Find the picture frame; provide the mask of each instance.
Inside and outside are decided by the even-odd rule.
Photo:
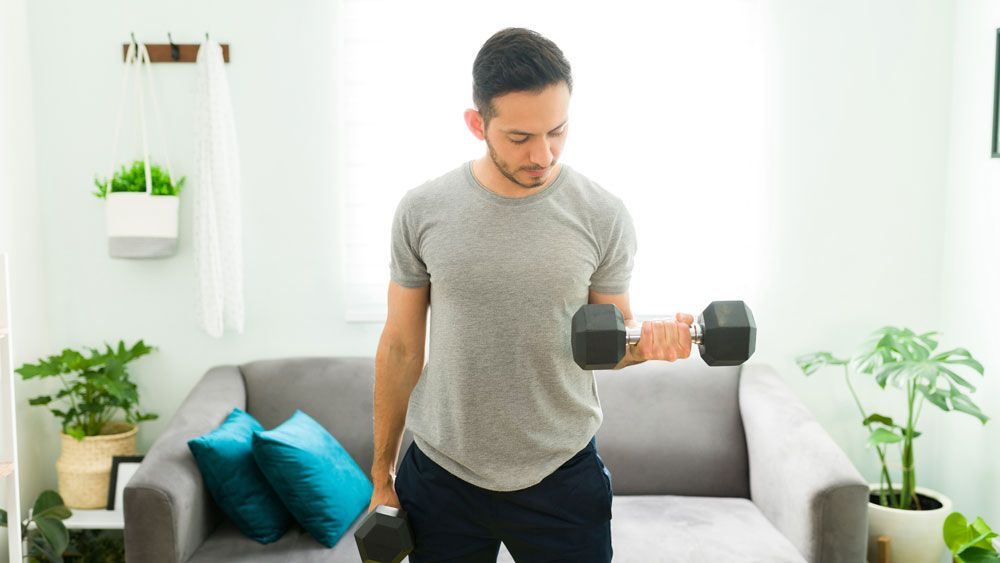
[[[992,130],[992,135],[991,158],[1000,158],[1000,146],[998,146],[998,124],[1000,124],[1000,28],[996,28],[995,58],[994,95],[993,97]]]
[[[123,494],[124,488],[134,474],[138,469],[145,456],[113,456],[108,493],[108,499],[106,509],[110,511],[123,511]]]

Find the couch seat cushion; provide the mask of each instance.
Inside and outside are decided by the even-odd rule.
[[[618,495],[613,499],[612,536],[615,563],[689,563],[693,561],[713,561],[731,563],[805,563],[805,559],[787,539],[779,533],[749,500],[737,498],[666,496],[632,496]],[[358,563],[359,557],[352,533],[360,522],[360,516],[333,549],[326,549],[295,525],[276,543],[262,545],[245,537],[226,519],[195,553],[189,563],[204,563],[228,561],[251,561],[257,563],[321,562],[326,563]],[[514,561],[505,548],[501,547],[498,562],[510,563]]]

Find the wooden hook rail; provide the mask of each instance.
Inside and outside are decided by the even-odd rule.
[[[163,44],[145,44],[150,58],[150,62],[157,63],[192,63],[196,62],[200,44],[174,44],[171,39],[169,43]],[[223,59],[226,63],[230,62],[230,45],[226,43],[220,45],[222,49]],[[122,60],[125,61],[130,43],[127,42],[122,44]]]

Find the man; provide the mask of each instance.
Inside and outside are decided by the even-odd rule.
[[[594,436],[603,419],[593,374],[574,364],[570,344],[571,315],[584,303],[614,303],[634,327],[627,291],[637,244],[631,219],[621,200],[558,160],[568,132],[568,109],[572,85],[570,66],[555,43],[528,29],[512,28],[499,31],[483,45],[473,65],[475,108],[464,112],[468,129],[487,144],[487,154],[405,193],[393,219],[387,322],[376,353],[373,478],[375,487],[369,511],[379,504],[405,509],[415,540],[411,563],[495,561],[502,541],[517,561],[610,562],[611,477],[597,452]],[[643,322],[641,340],[614,369],[652,359],[674,360],[690,356],[692,315],[678,314],[676,321]],[[415,439],[394,474],[405,422]],[[428,306],[431,312],[430,359],[424,367],[425,331]]]

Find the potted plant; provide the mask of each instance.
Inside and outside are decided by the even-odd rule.
[[[137,159],[128,169],[123,165],[111,178],[102,181],[95,177],[94,182],[98,189],[94,192],[95,196],[106,200],[106,224],[110,256],[121,258],[147,258],[169,256],[176,252],[178,234],[179,194],[185,181],[183,176],[175,184],[169,174],[156,165]]]
[[[64,504],[63,500],[57,492],[50,490],[46,490],[39,495],[28,518],[20,522],[21,528],[21,536],[26,546],[23,557],[31,562],[62,563],[64,553],[69,543],[68,531],[62,521],[71,516],[71,512]],[[5,527],[9,525],[7,511],[0,509],[0,526]]]
[[[942,531],[944,540],[950,551],[955,563],[1000,563],[1000,554],[997,549],[1000,541],[996,540],[998,534],[992,531],[983,519],[978,517],[970,524],[962,513],[953,512],[945,520]]]
[[[884,327],[874,332],[853,358],[839,358],[826,351],[799,356],[795,361],[807,376],[827,366],[843,366],[847,386],[869,433],[868,446],[874,447],[881,465],[879,484],[872,483],[869,499],[869,559],[874,562],[877,538],[883,535],[892,537],[894,559],[911,563],[936,563],[945,549],[939,532],[951,507],[951,501],[939,492],[917,486],[915,467],[914,440],[922,434],[916,430],[923,405],[928,402],[945,411],[958,411],[973,416],[984,424],[989,420],[965,393],[975,391],[975,386],[956,372],[964,368],[983,374],[984,368],[966,349],[958,348],[935,354],[937,332],[917,334],[908,328]],[[899,423],[886,415],[868,412],[861,403],[851,381],[850,372],[851,364],[856,372],[872,376],[882,390],[891,385],[905,392],[905,419]],[[893,445],[900,446],[901,479],[895,485],[887,464],[888,449]]]
[[[25,364],[16,370],[24,379],[57,377],[63,386],[56,394],[39,396],[29,400],[30,405],[45,406],[62,421],[61,454],[56,464],[60,491],[68,506],[74,508],[98,508],[106,505],[111,466],[113,456],[135,455],[135,438],[139,422],[156,419],[156,414],[139,412],[138,391],[127,370],[127,364],[155,349],[140,340],[130,349],[120,340],[116,350],[105,343],[105,352],[91,347],[89,357],[73,349],[64,349],[61,354],[49,356],[35,364]],[[114,418],[123,413],[123,421]],[[64,404],[55,405],[60,399]]]

